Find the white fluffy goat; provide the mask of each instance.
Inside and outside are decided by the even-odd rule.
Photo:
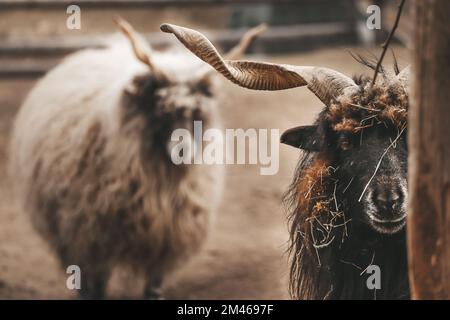
[[[10,167],[20,198],[36,229],[55,251],[63,267],[75,264],[81,268],[81,296],[88,299],[105,297],[107,283],[114,268],[118,266],[127,266],[146,279],[144,298],[155,298],[164,275],[192,255],[205,240],[212,215],[221,197],[222,167],[206,165],[174,165],[170,157],[170,136],[177,127],[192,130],[194,120],[203,121],[204,128],[217,126],[217,100],[211,86],[212,73],[203,67],[199,60],[182,51],[152,52],[149,46],[136,35],[130,25],[121,19],[118,24],[131,43],[122,42],[103,49],[89,49],[71,55],[38,82],[19,111],[12,134]],[[261,28],[251,30],[231,52],[233,56],[241,55],[253,38],[260,32]]]

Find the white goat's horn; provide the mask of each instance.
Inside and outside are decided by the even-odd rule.
[[[350,94],[356,91],[358,87],[351,78],[331,69],[319,67],[305,66],[297,66],[246,61],[224,61],[215,48],[206,37],[197,31],[190,29],[168,24],[164,24],[160,26],[163,32],[172,33],[191,51],[201,59],[213,67],[224,76],[231,81],[243,87],[256,90],[280,90],[303,86],[307,85],[310,90],[328,107],[332,99],[344,94]]]
[[[237,59],[244,55],[246,51],[248,48],[259,35],[267,30],[267,25],[263,23],[245,32],[245,33],[240,40],[241,41],[226,54],[225,55],[225,59],[230,60]]]
[[[165,75],[159,70],[156,67],[152,61],[151,56],[151,51],[150,47],[139,38],[139,36],[129,22],[117,16],[114,20],[119,27],[121,31],[127,38],[130,42],[134,53],[138,60],[142,62],[147,65],[157,78],[165,78]]]

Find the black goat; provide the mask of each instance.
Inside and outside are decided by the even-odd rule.
[[[245,61],[235,61],[223,60],[211,43],[198,31],[166,24],[161,27],[163,31],[172,33],[191,51],[231,81],[246,88],[258,90],[278,90],[306,86],[324,103],[325,107],[314,125],[294,128],[287,131],[281,137],[282,142],[306,151],[298,167],[294,180],[286,197],[291,209],[290,217],[291,291],[293,297],[300,299],[361,299],[378,298],[389,299],[409,297],[405,237],[407,186],[407,165],[406,124],[408,104],[408,90],[409,68],[390,76],[382,69],[383,77],[372,85],[370,79],[352,79],[334,70],[321,67],[284,65]],[[366,269],[376,265],[380,271],[379,283],[374,282],[374,288],[367,285]]]
[[[294,297],[302,299],[368,299],[375,298],[388,299],[409,298],[405,235],[407,184],[407,161],[406,126],[407,95],[399,83],[390,85],[387,79],[372,88],[368,79],[356,81],[361,88],[351,99],[344,97],[323,110],[313,126],[300,127],[289,130],[282,135],[282,142],[298,147],[306,151],[297,168],[294,180],[286,196],[290,209],[291,292]],[[369,274],[365,272],[369,265],[377,265],[380,271],[380,281],[378,289],[367,286]]]

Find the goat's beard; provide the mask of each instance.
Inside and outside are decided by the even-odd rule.
[[[298,299],[323,299],[330,288],[321,288],[317,287],[318,267],[320,265],[319,256],[316,246],[320,243],[320,245],[333,245],[333,238],[318,238],[314,236],[315,232],[313,224],[317,221],[319,226],[333,214],[329,209],[333,202],[329,200],[333,195],[333,186],[329,185],[329,166],[330,162],[325,155],[323,156],[313,153],[307,152],[297,167],[293,182],[292,182],[288,191],[285,195],[284,200],[285,204],[289,207],[290,239],[289,252],[291,260],[290,275],[290,291],[293,298]]]

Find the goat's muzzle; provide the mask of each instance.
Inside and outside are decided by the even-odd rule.
[[[367,209],[367,213],[370,223],[375,230],[381,233],[390,234],[396,233],[402,229],[406,222],[406,210],[407,190],[402,183],[383,183],[372,187],[367,196],[366,200],[368,208]]]

